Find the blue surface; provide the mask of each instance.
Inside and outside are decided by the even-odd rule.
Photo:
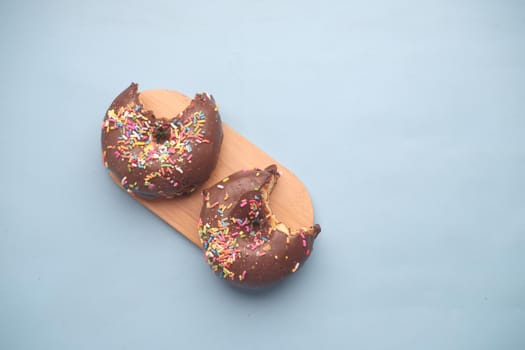
[[[0,143],[0,349],[509,349],[525,349],[525,3],[520,1],[332,1],[317,2],[248,1],[125,1],[115,2],[3,1],[0,5],[0,92],[2,121]],[[102,168],[99,142],[101,121],[108,104],[133,80],[144,89],[169,88],[189,94],[206,89],[217,97],[224,120],[296,173],[309,188],[322,231],[306,267],[274,289],[261,293],[244,293],[231,288],[211,274],[198,249],[116,187]]]

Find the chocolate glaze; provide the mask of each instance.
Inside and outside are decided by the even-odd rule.
[[[238,286],[255,287],[266,286],[284,278],[301,267],[312,251],[314,240],[320,232],[319,225],[292,231],[273,216],[269,204],[269,195],[279,176],[275,164],[263,169],[257,169],[238,171],[202,192],[204,200],[199,221],[199,233],[205,256],[213,271],[225,279]]]
[[[147,199],[159,197],[168,198],[189,193],[205,182],[216,165],[223,136],[220,116],[213,97],[206,93],[197,94],[185,110],[170,120],[156,119],[153,112],[144,109],[139,99],[138,84],[133,83],[116,97],[108,109],[102,127],[102,152],[105,165],[127,191]]]

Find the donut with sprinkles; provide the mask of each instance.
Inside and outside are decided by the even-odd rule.
[[[277,219],[271,210],[269,196],[280,175],[275,164],[263,169],[255,169],[239,171],[225,178],[216,184],[203,191],[203,202],[198,227],[200,239],[206,260],[216,274],[235,285],[253,288],[268,286],[282,279],[301,268],[312,252],[314,241],[321,229],[319,225],[293,230]]]
[[[197,94],[188,106],[180,113],[169,119],[156,118],[153,111],[146,110],[140,101],[137,83],[133,83],[119,95],[118,95],[107,110],[102,126],[102,134],[101,138],[103,162],[105,166],[124,189],[133,194],[146,199],[161,198],[170,198],[190,193],[207,180],[216,165],[223,137],[221,119],[214,98],[207,93]]]

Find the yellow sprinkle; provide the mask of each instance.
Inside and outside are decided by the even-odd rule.
[[[223,271],[224,275],[228,277],[234,275],[234,273],[226,268],[227,267],[223,267]]]

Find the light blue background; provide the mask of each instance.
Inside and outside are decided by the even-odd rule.
[[[525,2],[514,1],[372,1],[117,1],[3,1],[0,5],[0,73],[1,129],[0,145],[0,349],[500,349],[525,349]],[[249,294],[232,289],[212,275],[197,248],[117,188],[102,167],[99,142],[101,121],[108,104],[130,81],[140,82],[143,89],[170,88],[189,94],[206,89],[217,97],[225,121],[296,173],[309,188],[322,230],[309,263],[289,280],[268,292]]]

